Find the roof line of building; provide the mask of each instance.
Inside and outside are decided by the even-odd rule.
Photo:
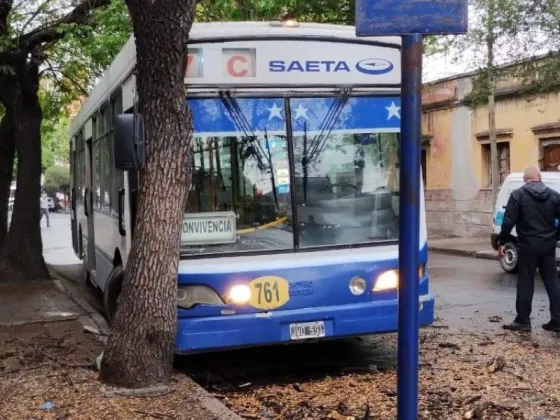
[[[554,51],[521,59],[516,60],[496,66],[497,69],[505,69],[510,67],[514,67],[520,64],[532,61],[544,59],[544,58],[556,56],[560,57],[560,50],[558,51]],[[473,71],[464,72],[459,74],[438,79],[429,82],[423,83],[423,87],[428,87],[442,83],[470,77],[474,76],[484,70],[484,69],[471,70]]]

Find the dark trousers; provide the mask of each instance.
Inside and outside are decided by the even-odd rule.
[[[516,321],[525,324],[530,324],[530,316],[532,309],[532,305],[534,290],[534,281],[537,268],[545,286],[549,298],[550,306],[551,320],[560,324],[560,288],[557,271],[555,255],[534,256],[519,253],[518,270],[517,296],[516,303],[517,317]]]

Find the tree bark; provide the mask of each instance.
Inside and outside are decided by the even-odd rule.
[[[184,76],[187,56],[187,43],[196,1],[163,0],[156,3],[137,0],[128,0],[127,4],[132,17],[137,51],[137,86],[140,100],[139,109],[145,119],[147,163],[140,173],[139,203],[136,218],[135,233],[125,272],[123,284],[113,325],[101,365],[101,379],[108,384],[129,388],[139,388],[165,382],[170,378],[175,346],[177,314],[176,298],[181,223],[186,199],[190,148],[192,137],[192,119],[185,102]]]
[[[0,248],[8,232],[8,208],[11,184],[13,177],[13,171],[15,147],[12,116],[10,111],[7,111],[2,119],[0,123]]]
[[[495,86],[494,77],[490,75],[490,91],[488,101],[489,138],[490,142],[491,164],[492,192],[492,209],[494,209],[496,205],[499,187],[500,185],[500,176],[498,156],[495,121]]]
[[[40,207],[39,203],[41,171],[41,131],[42,111],[38,96],[38,76],[36,72],[28,73],[23,71],[20,75],[20,87],[25,83],[25,89],[14,89],[16,92],[7,108],[12,112],[15,147],[18,156],[17,175],[17,187],[15,197],[13,215],[8,233],[0,250],[0,282],[18,282],[49,278],[48,270],[42,254],[43,248],[40,227]]]
[[[491,0],[488,4],[487,29],[487,70],[489,94],[488,97],[488,112],[489,134],[491,160],[490,158],[491,172],[492,198],[492,209],[495,209],[500,183],[500,177],[496,136],[495,117],[495,81],[494,54],[495,38],[494,33],[495,13],[494,4]]]

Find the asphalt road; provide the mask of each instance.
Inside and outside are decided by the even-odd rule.
[[[213,384],[218,388],[256,381],[280,381],[297,382],[299,375],[303,381],[316,374],[320,376],[330,373],[367,371],[371,369],[391,370],[396,367],[397,346],[395,334],[390,334],[291,346],[281,346],[221,352],[218,357],[214,354],[188,356],[180,359],[179,364],[204,387]],[[512,320],[514,316],[516,279],[514,275],[504,273],[497,261],[437,254],[430,254],[428,270],[431,280],[431,289],[436,297],[436,320],[434,324],[441,331],[483,334],[502,333],[501,324]],[[536,327],[532,339],[543,337],[550,342],[551,335],[539,329],[540,324],[548,321],[548,302],[542,282],[537,280],[533,310],[533,322]]]
[[[489,322],[488,317],[502,317],[505,322],[511,322],[515,316],[516,276],[504,272],[497,261],[437,254],[429,255],[428,271],[431,279],[431,289],[436,297],[436,316],[439,323],[443,323],[453,328],[483,331],[493,331],[502,324]],[[532,322],[535,327],[549,321],[548,300],[545,289],[541,280],[537,278],[533,306]]]
[[[330,368],[334,371],[372,369],[393,369],[396,362],[395,334],[326,342],[250,349],[184,357],[178,359],[178,366],[183,368],[203,385],[213,382],[220,384],[231,382],[240,383],[265,376],[271,380],[278,376],[303,374],[307,377],[315,372],[323,376]],[[431,290],[436,296],[436,325],[452,331],[465,331],[488,334],[501,332],[501,322],[510,322],[514,316],[516,279],[514,275],[504,273],[496,261],[431,253],[429,258],[428,271],[431,281]],[[80,261],[74,256],[71,245],[69,215],[53,214],[51,218],[52,227],[46,229],[44,220],[42,231],[46,260],[61,274],[80,281]],[[533,307],[533,323],[535,327],[532,337],[537,340],[541,337],[551,340],[551,335],[540,330],[540,325],[549,320],[547,295],[541,281],[537,279]],[[85,298],[100,310],[99,297],[84,288]]]
[[[499,316],[509,321],[514,315],[516,277],[503,272],[497,261],[431,253],[429,257],[428,270],[431,281],[431,290],[436,296],[436,314],[439,323],[444,322],[451,327],[464,328],[496,328],[496,324],[488,325],[487,317],[492,316]],[[71,244],[70,217],[66,214],[51,214],[51,228],[46,228],[45,219],[41,222],[45,260],[62,275],[80,282],[81,261],[74,255]],[[533,321],[536,325],[548,321],[548,303],[542,282],[537,280],[535,293]]]

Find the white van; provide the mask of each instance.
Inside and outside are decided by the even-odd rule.
[[[506,178],[498,194],[493,220],[493,231],[491,235],[491,244],[493,249],[497,250],[497,237],[500,232],[504,214],[507,203],[512,192],[523,185],[523,173],[510,173]],[[500,258],[500,264],[505,272],[511,272],[517,271],[518,254],[516,242],[509,242],[504,245],[504,256]],[[542,181],[550,188],[560,193],[560,172],[542,172]],[[512,235],[516,238],[516,229],[512,229]],[[557,247],[557,265],[560,263]]]

